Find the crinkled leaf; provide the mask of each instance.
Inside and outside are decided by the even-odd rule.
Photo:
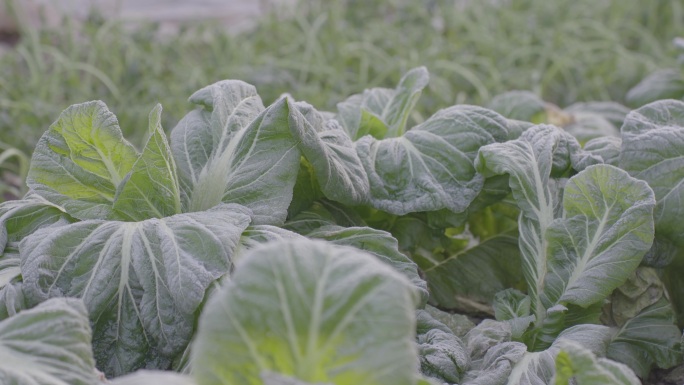
[[[234,80],[228,80],[219,82],[203,88],[194,93],[190,98],[190,102],[203,107],[190,112],[178,123],[171,133],[171,142],[172,150],[178,169],[182,190],[187,200],[195,185],[199,182],[202,171],[210,162],[215,163],[211,158],[217,158],[223,153],[233,137],[240,131],[249,125],[264,109],[262,102],[253,86],[243,82]]]
[[[107,383],[109,384],[114,385],[195,385],[197,384],[191,377],[176,373],[161,371],[141,370],[132,374],[116,378]]]
[[[0,204],[0,256],[5,248],[9,246],[16,246],[20,240],[43,227],[52,226],[58,226],[72,222],[74,220],[65,213],[63,208],[53,204],[36,194],[29,193],[27,196],[20,200],[12,200],[4,202]]]
[[[634,370],[636,374],[643,378],[647,377],[653,365],[666,369],[681,363],[682,357],[680,338],[681,330],[676,326],[674,313],[670,304],[665,298],[661,298],[659,301],[647,307],[634,317],[630,319],[616,331],[611,343],[608,348],[607,357],[625,364]]]
[[[681,203],[684,199],[684,159],[681,155],[681,150],[684,146],[684,101],[664,100],[641,107],[628,115],[622,128],[622,151],[620,157],[620,167],[630,173],[633,177],[646,181],[653,190],[657,201],[654,215],[656,232],[656,240],[653,251],[646,260],[659,260],[659,265],[665,265],[675,257],[676,249],[667,244],[683,246],[684,223],[681,219],[684,214],[684,207]],[[666,251],[669,255],[664,255]]]
[[[202,211],[222,203],[238,203],[250,208],[253,213],[253,221],[257,224],[281,224],[286,217],[299,167],[300,152],[291,133],[291,113],[295,108],[289,99],[283,97],[265,110],[253,86],[237,81],[222,81],[197,91],[189,100],[203,106],[204,110],[195,110],[183,119],[172,132],[172,151],[181,176],[181,186],[185,200],[185,211]]]
[[[138,158],[138,154],[134,147],[124,139],[115,117],[100,100],[74,105],[64,110],[58,119],[41,138],[36,146],[27,178],[27,183],[30,188],[54,204],[64,208],[69,215],[79,219],[104,219],[110,215],[117,188]]]
[[[483,306],[490,307],[496,293],[509,287],[516,286],[521,279],[520,256],[517,238],[508,234],[503,234],[481,242],[429,267],[422,267],[430,290],[432,303],[436,303],[443,308],[466,310],[476,304]]]
[[[665,289],[663,284],[656,269],[644,266],[639,266],[632,274],[624,284],[616,289],[611,295],[607,303],[603,306],[602,323],[611,326],[621,327],[629,320],[635,317],[641,313],[643,309],[658,302],[665,295]]]
[[[432,211],[446,208],[455,212],[463,212],[482,189],[483,179],[473,167],[473,161],[479,148],[489,143],[506,140],[508,134],[506,120],[492,111],[472,106],[455,106],[440,111],[424,122],[405,133],[402,137],[380,140],[367,136],[356,142],[356,150],[368,176],[371,189],[371,206],[398,215],[422,211]]]
[[[91,345],[91,332],[87,313],[81,301],[70,299],[54,299],[45,302],[29,310],[25,310],[10,318],[0,322],[0,377],[4,385],[91,385],[100,383],[95,369]]]
[[[469,366],[470,360],[467,350],[461,340],[453,334],[439,329],[432,329],[423,334],[417,335],[420,360],[422,374],[429,377],[438,379],[450,383],[458,383]]]
[[[12,317],[22,310],[29,308],[23,292],[23,283],[16,281],[7,284],[0,289],[0,320],[3,320]]]
[[[272,242],[248,252],[241,258],[233,277],[208,303],[200,319],[199,331],[194,348],[193,369],[198,381],[204,385],[219,384],[261,384],[260,374],[269,371],[306,381],[346,385],[414,384],[418,362],[412,335],[415,328],[414,308],[417,298],[412,284],[404,277],[366,253],[353,248],[333,245],[321,241],[300,240],[285,242]]]
[[[395,89],[376,88],[367,90],[362,94],[354,95],[337,105],[338,111],[336,118],[343,126],[353,141],[369,134],[378,139],[401,136],[404,132],[409,115],[429,80],[429,75],[426,67],[419,67],[409,71],[404,75]]]
[[[547,349],[542,351],[526,353],[517,363],[511,372],[507,384],[512,385],[546,385],[551,383],[554,376],[556,367],[555,360],[558,353],[563,345],[564,341],[570,340],[594,354],[604,355],[611,335],[610,328],[598,325],[579,325],[567,329],[559,335],[557,340]]]
[[[495,316],[498,321],[505,321],[511,325],[512,338],[518,340],[520,339],[529,326],[534,320],[534,316],[532,316],[530,311],[531,303],[529,296],[515,289],[507,289],[496,294],[494,298],[493,305]]]
[[[589,350],[570,340],[563,340],[557,345],[560,350],[557,354],[555,364],[556,374],[552,383],[556,385],[569,385],[573,384],[592,385],[603,385],[607,384],[616,385],[640,385],[641,381],[636,376],[627,366],[604,358],[599,358]]]
[[[347,133],[333,120],[326,120],[321,114],[306,103],[295,103],[296,107],[290,115],[290,126],[293,130],[293,136],[299,140],[299,147],[303,155],[310,163],[316,176],[316,180],[322,192],[328,198],[345,204],[356,205],[366,204],[369,198],[369,182],[361,162]]]
[[[163,361],[181,352],[189,341],[193,331],[195,312],[199,306],[210,283],[229,271],[232,267],[231,258],[243,231],[249,223],[249,211],[242,206],[222,205],[206,212],[182,214],[162,219],[151,219],[141,222],[85,221],[52,229],[41,230],[26,238],[20,245],[24,294],[32,305],[48,298],[65,296],[83,298],[93,323],[94,335],[93,344],[98,367],[110,376],[124,374],[142,366],[165,369]]]
[[[151,112],[149,118],[149,130],[150,136],[140,156],[134,164],[130,173],[125,179],[117,194],[113,206],[114,212],[113,217],[130,221],[140,221],[152,218],[161,218],[181,213],[181,200],[179,184],[176,168],[166,136],[161,126],[161,105],[158,104]]]
[[[316,230],[306,234],[308,238],[324,240],[332,244],[350,246],[367,252],[378,258],[378,259],[406,277],[413,283],[419,293],[421,298],[419,306],[423,306],[427,301],[429,296],[427,284],[419,275],[416,264],[398,250],[398,244],[396,239],[390,234],[384,231],[375,229],[368,227],[344,227],[333,225],[320,227]]]
[[[503,342],[488,349],[482,360],[478,363],[477,367],[466,373],[464,380],[463,385],[504,385],[508,383],[508,379],[514,367],[525,355],[527,350],[524,344],[517,342]]]
[[[541,295],[546,267],[546,255],[547,241],[544,235],[554,219],[559,201],[557,184],[552,182],[550,175],[555,164],[565,170],[569,163],[568,157],[557,156],[556,152],[563,133],[554,126],[541,125],[532,127],[523,133],[519,139],[503,143],[491,144],[480,149],[479,156],[475,163],[478,170],[486,176],[505,174],[510,174],[509,181],[513,196],[521,212],[519,219],[520,235],[519,242],[521,253],[523,274],[528,284],[528,293],[532,301],[532,311],[538,320],[543,318],[545,309],[541,303]],[[553,158],[559,158],[556,163]]]
[[[465,315],[448,313],[440,310],[432,306],[427,305],[424,310],[426,312],[434,319],[447,326],[452,333],[459,337],[464,337],[468,331],[475,327],[474,323]]]
[[[659,100],[672,98],[681,100],[684,96],[684,77],[680,71],[676,69],[663,69],[653,73],[645,78],[629,91],[625,97],[628,104],[637,107]]]
[[[600,156],[602,163],[615,166],[619,166],[619,161],[622,143],[620,138],[612,136],[601,137],[590,140],[584,145],[584,150],[596,156]]]
[[[543,301],[548,308],[559,302],[587,307],[604,299],[615,289],[626,281],[637,267],[653,241],[653,221],[652,214],[655,203],[652,191],[646,183],[631,177],[624,171],[610,165],[596,165],[588,168],[570,179],[564,188],[563,204],[564,214],[550,225],[546,233],[548,268],[545,282]]]

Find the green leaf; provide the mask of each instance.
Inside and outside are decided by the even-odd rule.
[[[684,78],[679,70],[675,69],[663,69],[653,73],[645,78],[629,91],[625,97],[628,104],[637,107],[659,100],[666,99],[680,99],[684,98]]]
[[[91,385],[100,383],[95,367],[90,342],[91,336],[87,312],[80,301],[72,299],[54,299],[39,305],[32,309],[23,311],[0,323],[0,377],[4,385],[23,385],[27,384],[46,385]]]
[[[295,103],[296,107],[290,115],[290,127],[292,128],[294,137],[298,139],[301,152],[311,165],[315,173],[317,182],[324,195],[329,199],[351,205],[361,205],[366,204],[369,198],[369,184],[367,176],[351,140],[345,131],[333,120],[327,120],[311,106],[305,103]]]
[[[312,239],[320,239],[336,245],[350,246],[367,252],[373,255],[381,261],[389,266],[409,279],[416,288],[421,298],[419,306],[423,306],[427,301],[429,296],[427,284],[419,275],[417,265],[406,256],[399,251],[397,240],[390,234],[384,231],[375,229],[368,227],[344,227],[333,225],[321,227],[305,235]]]
[[[232,205],[221,205],[209,211],[177,215],[161,219],[151,219],[141,222],[85,221],[52,229],[39,230],[24,240],[20,246],[24,294],[32,305],[49,298],[67,296],[83,299],[93,323],[95,356],[100,369],[110,376],[124,374],[140,367],[166,369],[169,359],[182,352],[192,336],[196,312],[203,299],[207,287],[215,280],[230,271],[232,256],[242,233],[249,223],[249,211],[242,206]]]
[[[107,383],[109,384],[114,385],[195,385],[197,384],[191,377],[181,374],[161,371],[141,370],[132,374],[116,378]]]
[[[643,378],[647,377],[653,365],[666,369],[682,363],[682,356],[680,339],[682,331],[676,326],[674,313],[670,304],[665,298],[661,298],[659,301],[647,307],[634,317],[626,321],[616,332],[608,348],[607,357],[625,364],[634,370],[636,374]]]
[[[64,209],[51,203],[35,193],[30,193],[22,199],[7,201],[0,204],[0,256],[4,253],[7,247],[17,247],[19,242],[24,238],[42,227],[55,226],[59,226],[73,222],[74,220],[64,212]]]
[[[592,354],[605,355],[605,351],[611,335],[611,331],[608,327],[597,325],[578,325],[565,330],[559,335],[557,340],[546,350],[535,352],[527,352],[516,364],[513,368],[507,383],[513,385],[544,385],[552,383],[556,370],[556,358],[561,348],[567,341],[571,341]]]
[[[161,106],[159,103],[151,112],[149,118],[149,130],[150,136],[140,156],[134,164],[130,173],[124,181],[115,199],[113,206],[115,218],[119,217],[129,221],[140,221],[152,218],[162,218],[181,213],[180,191],[176,168],[166,136],[161,126]]]
[[[619,166],[619,162],[622,143],[620,138],[612,136],[602,137],[589,140],[584,146],[584,150],[595,156],[599,156],[604,164],[608,164],[614,166]]]
[[[519,241],[521,254],[523,274],[528,285],[528,294],[532,301],[532,312],[538,320],[543,319],[546,309],[541,302],[541,295],[546,269],[546,256],[547,241],[544,235],[552,223],[560,200],[558,185],[550,178],[554,164],[559,171],[568,169],[569,160],[560,153],[563,134],[558,128],[546,125],[539,125],[531,128],[524,132],[519,139],[503,143],[490,144],[480,149],[479,156],[475,164],[478,170],[486,176],[509,174],[509,184],[516,203],[521,212],[519,219],[520,235]],[[559,161],[554,162],[555,156]]]
[[[462,341],[456,336],[438,329],[432,329],[425,333],[418,335],[418,345],[421,364],[421,371],[424,375],[432,378],[436,378],[449,383],[458,383],[470,364],[468,353]]]
[[[534,316],[530,315],[531,302],[530,297],[515,289],[507,289],[496,294],[493,305],[495,316],[498,321],[505,321],[511,325],[512,338],[518,340],[523,336],[523,334],[534,320]]]
[[[427,85],[429,80],[429,75],[426,67],[418,67],[409,71],[404,75],[395,89],[376,88],[367,90],[362,94],[354,95],[337,105],[339,113],[335,117],[343,126],[353,141],[369,134],[378,139],[402,136],[404,132],[408,118],[423,90]]]
[[[184,198],[184,211],[196,212],[208,209],[222,203],[238,203],[250,208],[253,213],[253,223],[281,225],[286,217],[299,167],[300,152],[291,133],[291,115],[296,109],[288,98],[282,98],[264,110],[254,87],[239,81],[222,81],[197,91],[189,100],[203,106],[204,110],[196,110],[187,115],[174,129],[171,135],[172,151],[181,175],[181,186]]]
[[[455,106],[440,111],[424,122],[405,133],[402,137],[380,140],[367,136],[356,142],[356,150],[368,176],[371,190],[371,205],[375,208],[397,215],[402,215],[413,212],[438,210],[445,208],[455,212],[463,212],[482,189],[483,179],[475,170],[473,162],[479,148],[489,143],[506,140],[508,134],[506,120],[492,111],[472,106]]]
[[[117,188],[138,158],[138,154],[134,147],[124,139],[115,117],[100,100],[86,103],[74,105],[66,109],[41,138],[36,146],[27,178],[27,183],[30,188],[52,203],[64,208],[69,215],[79,219],[104,219],[110,215]]]
[[[431,294],[431,303],[437,304],[442,308],[474,311],[479,307],[484,307],[492,316],[491,306],[496,293],[509,287],[517,286],[521,278],[520,257],[517,238],[508,234],[503,234],[486,240],[451,256],[445,260],[423,269]]]
[[[573,384],[590,385],[640,385],[641,381],[636,376],[627,366],[604,358],[597,358],[596,355],[589,350],[570,340],[564,340],[557,345],[560,350],[557,354],[555,363],[556,373],[552,383],[556,385],[569,385]]]
[[[655,204],[652,191],[646,183],[631,177],[624,171],[610,165],[596,165],[588,168],[570,179],[565,187],[563,201],[563,216],[552,223],[545,234],[548,244],[548,272],[546,276],[543,300],[547,308],[559,303],[576,305],[587,307],[604,299],[615,289],[624,283],[638,266],[653,241],[653,220],[652,215]]]
[[[201,385],[224,384],[262,384],[261,373],[273,372],[307,382],[320,382],[338,385],[354,385],[415,384],[418,360],[412,335],[415,329],[414,307],[417,299],[412,284],[405,278],[371,256],[354,248],[331,245],[320,241],[301,240],[286,242],[273,242],[252,250],[241,258],[233,278],[208,303],[200,319],[199,331],[193,350],[194,374]]]
[[[684,160],[681,156],[681,150],[684,146],[684,101],[665,100],[646,105],[632,112],[628,115],[622,128],[622,150],[619,163],[620,167],[630,173],[633,177],[646,181],[654,191],[657,204],[654,212],[656,237],[653,251],[646,260],[659,266],[665,266],[673,259],[677,247],[684,247],[684,239],[681,235],[684,231],[684,222],[680,221],[684,213],[684,207],[681,203],[684,199]]]

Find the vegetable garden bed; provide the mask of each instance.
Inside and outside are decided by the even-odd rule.
[[[338,103],[336,112],[323,112],[285,95],[266,108],[252,85],[231,79],[202,88],[189,98],[195,106],[167,136],[161,125],[161,105],[150,112],[148,138],[141,152],[124,139],[114,114],[100,101],[69,106],[41,138],[33,154],[27,180],[30,191],[23,199],[0,204],[0,342],[0,377],[10,384],[244,384],[394,384],[639,384],[657,369],[682,365],[684,230],[680,217],[684,214],[684,101],[660,100],[631,111],[615,103],[580,103],[561,110],[521,91],[500,95],[486,108],[461,104],[446,108],[413,125],[411,112],[429,79],[425,67],[410,70],[394,89],[372,88]],[[484,318],[477,326],[463,313]]]

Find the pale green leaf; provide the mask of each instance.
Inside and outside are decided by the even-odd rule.
[[[176,168],[166,136],[161,126],[161,105],[158,104],[151,112],[149,118],[149,130],[150,136],[140,156],[134,164],[130,173],[124,181],[118,192],[113,205],[114,212],[113,217],[131,221],[140,221],[152,218],[162,218],[181,213],[181,201],[180,191]]]
[[[375,229],[368,227],[344,227],[333,225],[321,227],[307,234],[307,238],[324,240],[332,244],[350,246],[367,252],[373,255],[381,261],[406,277],[413,283],[421,297],[420,306],[424,305],[427,301],[429,296],[427,284],[419,275],[417,265],[406,256],[399,251],[397,240],[390,234],[384,231]]]
[[[122,375],[140,367],[166,369],[169,359],[182,352],[192,336],[195,314],[209,285],[232,269],[232,256],[238,244],[242,232],[249,223],[249,210],[237,205],[221,205],[209,211],[177,215],[161,219],[151,219],[141,222],[87,221],[37,231],[20,244],[24,294],[32,305],[49,298],[65,296],[83,299],[93,323],[94,335],[93,344],[98,367],[108,375]]]
[[[684,146],[684,102],[668,100],[651,103],[634,111],[628,115],[622,128],[622,150],[619,163],[620,167],[630,173],[633,177],[646,181],[653,190],[657,203],[654,214],[656,233],[656,241],[652,255],[648,259],[662,266],[670,262],[677,251],[667,245],[683,246],[684,223],[681,219],[684,213],[684,159],[681,155],[681,150]],[[668,255],[663,255],[665,251],[673,251]]]
[[[570,340],[563,340],[558,345],[559,352],[557,353],[555,367],[557,371],[552,383],[556,385],[641,385],[641,381],[636,376],[627,366],[604,358],[599,358],[589,350]]]
[[[368,254],[353,248],[331,245],[320,241],[301,240],[285,242],[272,242],[250,251],[241,258],[233,278],[209,301],[200,319],[199,331],[193,351],[194,373],[202,385],[223,384],[262,384],[260,375],[265,372],[274,372],[308,382],[320,382],[338,385],[393,385],[414,384],[418,360],[412,335],[415,329],[414,307],[417,299],[413,287],[408,280]]]
[[[647,307],[634,317],[626,321],[616,332],[608,348],[607,357],[625,364],[632,368],[636,373],[643,378],[647,377],[653,365],[666,369],[682,363],[682,356],[680,339],[681,331],[676,325],[674,313],[670,304],[665,298],[661,298],[659,301]]]
[[[506,120],[492,111],[472,106],[455,106],[438,112],[421,124],[413,128],[400,137],[380,140],[367,136],[356,142],[356,150],[368,176],[371,190],[371,206],[396,215],[402,215],[413,212],[438,210],[445,208],[455,212],[463,212],[482,189],[483,179],[475,170],[473,162],[479,148],[490,143],[506,140],[508,134]]]
[[[601,137],[590,140],[584,145],[584,150],[595,156],[599,156],[604,164],[607,164],[615,166],[619,166],[619,161],[622,143],[621,139],[619,137],[609,136],[607,137]]]
[[[202,211],[222,203],[239,203],[252,209],[254,224],[282,224],[286,217],[299,167],[300,153],[290,125],[296,109],[289,99],[283,97],[265,110],[253,86],[239,81],[222,81],[199,90],[190,98],[191,102],[201,105],[201,109],[191,112],[174,129],[171,136],[173,155],[179,170],[184,199],[184,211]]]
[[[588,168],[570,179],[564,189],[563,204],[563,217],[554,221],[546,231],[548,267],[545,283],[543,301],[548,308],[557,303],[568,303],[586,307],[603,300],[615,289],[626,281],[641,262],[643,255],[650,249],[653,238],[653,223],[652,214],[655,203],[651,189],[645,182],[632,178],[624,171],[610,165],[597,165]]]
[[[72,299],[55,299],[44,302],[32,309],[22,311],[10,318],[0,322],[0,378],[4,385],[91,385],[100,383],[94,364],[93,355],[90,343],[91,333],[87,312],[80,301]]]
[[[138,154],[134,147],[123,138],[116,118],[100,100],[86,103],[74,105],[66,109],[41,138],[36,146],[27,178],[27,183],[30,188],[54,204],[64,208],[69,215],[79,219],[104,219],[110,215],[117,188],[138,158]]]
[[[329,199],[351,205],[361,205],[366,204],[369,198],[369,184],[367,176],[351,140],[345,131],[333,120],[327,120],[311,106],[305,103],[296,103],[294,108],[290,115],[290,124],[294,137],[298,139],[301,152],[311,165],[316,177],[318,185],[325,196]]]

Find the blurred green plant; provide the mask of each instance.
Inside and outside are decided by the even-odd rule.
[[[121,23],[94,16],[81,25],[67,19],[59,28],[36,30],[23,23],[20,44],[0,57],[0,139],[23,151],[29,151],[53,119],[68,105],[96,98],[104,100],[118,116],[124,134],[140,145],[146,130],[139,126],[152,106],[160,101],[165,107],[164,127],[171,128],[190,106],[176,95],[190,95],[195,89],[219,79],[239,78],[256,85],[267,104],[286,90],[298,99],[306,100],[320,108],[331,109],[346,96],[367,87],[395,85],[400,74],[415,66],[426,65],[434,78],[412,119],[420,121],[426,112],[455,103],[487,103],[492,96],[511,89],[530,89],[545,100],[561,106],[584,100],[623,100],[627,90],[652,71],[673,66],[675,61],[669,43],[681,27],[684,4],[667,0],[575,1],[522,0],[476,1],[433,0],[426,2],[395,0],[380,3],[355,0],[305,0],[288,12],[269,12],[252,30],[237,35],[225,33],[225,26],[204,24],[185,27],[173,36],[160,35],[158,25],[148,24],[131,29]]]
[[[12,199],[17,199],[23,196],[25,192],[24,180],[28,172],[29,164],[29,158],[25,153],[0,141],[0,202]]]

